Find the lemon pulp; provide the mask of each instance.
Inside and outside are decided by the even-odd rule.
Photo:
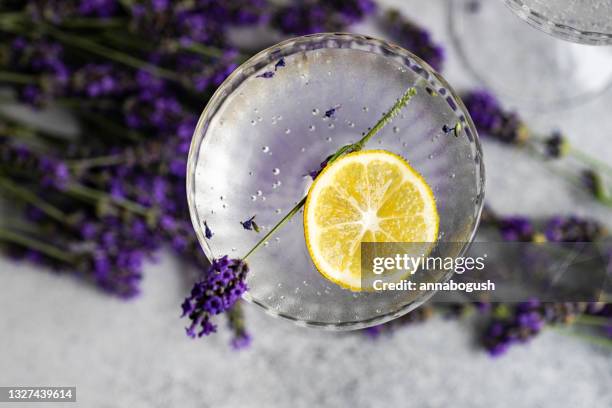
[[[439,218],[433,192],[421,175],[417,172],[402,158],[390,152],[381,150],[370,150],[348,154],[328,165],[315,180],[310,188],[304,210],[304,229],[307,248],[315,266],[324,277],[345,288],[357,291],[362,290],[361,261],[361,242],[429,243],[429,249],[438,238]]]

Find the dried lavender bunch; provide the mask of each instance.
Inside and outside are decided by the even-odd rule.
[[[511,345],[529,342],[546,327],[571,326],[581,326],[581,329],[591,329],[595,336],[586,335],[575,332],[569,332],[601,344],[610,344],[606,339],[612,338],[612,334],[610,330],[612,326],[612,304],[596,303],[543,303],[534,299],[527,302],[523,302],[516,305],[496,305],[493,310],[493,317],[483,332],[481,342],[491,355],[496,357],[506,353]]]
[[[536,336],[544,327],[570,323],[584,315],[600,314],[609,320],[608,325],[612,325],[612,313],[608,304],[564,303],[542,303],[536,299],[516,305],[498,304],[493,307],[492,319],[487,325],[481,339],[482,343],[492,356],[497,356],[505,353],[512,344],[525,342]],[[601,240],[609,236],[605,228],[595,220],[573,216],[562,217],[557,216],[544,220],[535,221],[523,216],[502,217],[496,214],[489,208],[485,208],[482,219],[485,226],[492,226],[499,229],[501,237],[508,241],[541,242],[592,242]]]
[[[387,32],[398,44],[417,55],[438,71],[442,71],[445,56],[443,47],[433,42],[430,33],[424,28],[418,25],[401,14],[399,10],[391,9],[386,12],[380,23]]]
[[[482,344],[492,356],[503,355],[512,344],[527,342],[541,332],[546,325],[568,324],[573,322],[575,318],[586,310],[586,304],[576,303],[542,303],[536,299],[527,302],[523,302],[513,306],[499,305],[494,308],[493,318],[489,323],[483,334]]]
[[[35,107],[51,104],[61,105],[73,112],[87,132],[75,143],[52,139],[42,132],[3,120],[0,126],[2,141],[0,185],[3,191],[23,206],[23,225],[3,228],[0,240],[13,256],[77,274],[105,291],[128,299],[138,294],[143,261],[152,258],[159,247],[169,246],[206,273],[208,266],[199,248],[189,217],[185,197],[186,158],[197,115],[202,103],[236,66],[241,56],[228,41],[226,33],[230,26],[260,24],[279,11],[264,0],[210,0],[193,2],[92,0],[61,2],[54,0],[31,0],[26,2],[7,1],[0,4],[0,84],[12,88],[19,100]],[[354,23],[373,11],[374,3],[369,0],[351,2],[321,2],[341,26]],[[239,311],[228,313],[236,347],[247,345],[249,337]],[[44,237],[51,234],[58,238],[51,244],[44,244]]]
[[[567,325],[581,319],[591,316],[603,319],[598,323],[601,327],[599,336],[609,336],[608,330],[612,325],[612,304],[560,303],[543,303],[536,299],[516,304],[477,302],[473,304],[455,304],[435,305],[432,310],[450,317],[460,317],[475,308],[487,319],[485,329],[481,334],[480,342],[492,356],[503,355],[512,344],[525,343],[539,334],[546,326]],[[522,216],[500,216],[486,206],[482,216],[482,225],[498,229],[502,239],[509,241],[538,242],[591,242],[604,239],[609,236],[605,228],[599,223],[593,220],[574,216],[562,217],[558,216],[543,220],[535,220]],[[411,312],[404,317],[382,325],[366,329],[365,333],[377,338],[380,333],[388,333],[413,322],[425,320],[422,317],[431,315],[431,310],[420,312],[421,308]]]
[[[542,158],[549,160],[571,157],[587,168],[583,170],[579,170],[576,179],[581,187],[585,189],[591,196],[604,205],[612,206],[612,196],[604,182],[602,175],[612,176],[612,167],[608,164],[593,158],[570,144],[566,137],[560,132],[556,130],[549,135],[541,137],[532,132],[516,112],[505,110],[493,94],[485,90],[476,90],[464,94],[462,98],[479,132],[483,135],[503,143],[521,147],[525,147]]]
[[[526,142],[530,135],[527,127],[521,120],[516,113],[512,112],[504,111],[495,97],[487,91],[481,90],[470,92],[465,94],[462,98],[479,132],[486,136],[493,138],[503,143],[514,144],[521,144]]]
[[[310,0],[312,1],[296,2],[278,8],[271,17],[271,25],[284,34],[299,35],[303,35],[321,32],[340,31],[345,30],[349,25],[353,24],[374,13],[377,8],[374,0],[350,0],[346,1],[340,0]]]
[[[534,220],[524,216],[501,216],[497,214],[489,207],[485,207],[482,218],[483,225],[488,226],[492,226],[498,229],[502,238],[507,241],[538,242],[593,242],[601,240],[609,236],[607,229],[599,222],[593,219],[580,217],[572,215],[568,216],[556,216],[541,220]]]
[[[107,18],[116,15],[120,10],[120,5],[118,1],[114,0],[86,0],[74,1],[52,0],[34,0],[27,2],[26,11],[33,20],[49,21],[55,23],[60,23],[67,18],[74,17],[96,17]]]
[[[236,66],[237,52],[227,41],[226,31],[233,24],[259,24],[271,10],[264,0],[201,1],[176,4],[166,1],[144,1],[122,2],[111,0],[61,2],[50,0],[33,0],[25,2],[2,2],[0,8],[0,84],[13,90],[18,99],[35,107],[51,104],[63,106],[78,118],[84,131],[75,142],[53,136],[10,120],[0,119],[0,191],[22,209],[23,219],[0,229],[1,247],[13,256],[80,276],[105,291],[124,298],[131,298],[139,293],[144,260],[153,260],[158,248],[168,246],[205,273],[208,268],[190,222],[185,194],[186,158],[197,115],[202,103]],[[239,314],[229,313],[236,344],[245,345],[248,335]],[[52,235],[55,239],[50,243],[44,238]]]

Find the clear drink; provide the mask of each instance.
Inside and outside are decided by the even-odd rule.
[[[210,258],[225,255],[241,257],[305,195],[312,181],[309,173],[318,169],[323,160],[342,146],[360,139],[409,87],[416,86],[418,93],[396,118],[371,140],[365,149],[384,149],[400,155],[422,174],[434,192],[440,217],[440,242],[454,242],[458,245],[444,245],[447,255],[459,255],[473,238],[482,206],[484,181],[482,154],[475,129],[462,104],[445,81],[423,62],[401,48],[368,37],[345,34],[321,34],[289,40],[262,52],[243,65],[221,86],[201,116],[191,148],[188,172],[188,196],[193,222],[206,255]],[[294,217],[258,251],[249,257],[250,270],[246,299],[264,308],[267,312],[305,325],[340,329],[362,327],[382,322],[407,312],[425,300],[432,293],[358,293],[343,289],[322,277],[314,267],[305,244],[302,213]],[[241,222],[253,217],[261,229],[260,233],[243,229]],[[210,239],[205,238],[203,228],[205,220],[216,234]]]

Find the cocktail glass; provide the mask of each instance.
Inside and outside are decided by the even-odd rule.
[[[464,64],[477,80],[493,92],[504,97],[510,102],[530,110],[545,111],[557,110],[592,100],[608,89],[612,83],[612,47],[600,46],[611,43],[612,23],[609,13],[597,16],[595,3],[600,4],[600,10],[611,10],[611,2],[591,0],[569,2],[565,0],[470,0],[449,0],[449,25],[454,43]],[[555,36],[546,35],[528,27],[525,21]],[[600,32],[590,31],[599,28]],[[576,24],[573,29],[569,24]]]
[[[360,35],[331,33],[312,35],[288,40],[259,53],[236,70],[219,88],[200,117],[189,154],[187,188],[192,221],[203,249],[209,259],[227,254],[231,257],[241,257],[306,194],[312,181],[310,173],[319,169],[321,162],[340,147],[357,140],[411,87],[417,87],[417,94],[395,119],[371,140],[365,149],[384,149],[403,156],[421,173],[434,191],[440,216],[439,242],[444,242],[444,256],[459,256],[466,250],[476,231],[482,206],[484,190],[484,169],[478,136],[465,107],[445,80],[424,62],[404,49],[380,40]],[[301,325],[339,330],[360,328],[384,322],[408,312],[426,300],[432,293],[377,293],[355,292],[342,288],[327,280],[315,269],[305,245],[302,213],[294,217],[249,258],[248,291],[244,297],[270,314],[288,319]],[[241,223],[254,216],[260,232],[245,229]],[[213,230],[212,238],[206,239],[204,221]],[[449,274],[439,274],[438,279],[446,279]]]

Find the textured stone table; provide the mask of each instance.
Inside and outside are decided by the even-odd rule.
[[[0,385],[77,385],[78,403],[65,406],[150,408],[155,407],[387,407],[612,407],[612,355],[610,351],[551,330],[524,347],[513,347],[506,356],[493,360],[477,347],[472,322],[436,320],[403,329],[374,341],[357,333],[334,334],[304,329],[270,318],[252,306],[246,306],[249,326],[255,337],[252,348],[236,353],[228,347],[228,334],[220,327],[220,335],[194,342],[184,335],[184,322],[178,319],[180,302],[190,286],[192,277],[176,259],[162,255],[159,263],[146,268],[142,297],[128,304],[108,297],[71,278],[0,259]],[[501,212],[516,212],[543,215],[572,212],[595,217],[610,224],[610,213],[550,174],[550,167],[522,154],[489,142],[485,146],[488,202]],[[596,119],[612,105],[612,91],[603,97],[574,109],[542,114],[523,112],[542,131],[559,125],[584,149],[608,162],[612,156],[612,116],[599,123]],[[442,0],[387,1],[404,7],[408,13],[434,29],[435,38],[449,45]],[[458,89],[473,84],[451,48],[445,76]],[[358,31],[377,34],[370,26],[362,26]]]

